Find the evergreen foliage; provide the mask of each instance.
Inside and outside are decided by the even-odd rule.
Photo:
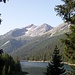
[[[62,5],[57,5],[55,9],[55,12],[56,10],[58,14],[57,15],[61,16],[63,20],[64,20],[69,23],[74,24],[75,24],[75,0],[60,0],[64,2],[63,3]]]
[[[22,72],[21,68],[20,61],[14,61],[12,57],[10,55],[6,54],[2,54],[3,52],[2,48],[0,51],[0,75],[26,75]]]
[[[65,50],[65,54],[69,61],[73,63],[75,63],[75,0],[60,0],[64,2],[64,4],[62,5],[57,5],[55,9],[57,11],[58,15],[60,15],[65,21],[66,22],[70,24],[70,33],[66,33],[67,38],[62,40],[63,44],[64,42]]]
[[[60,62],[62,62],[61,55],[59,53],[59,48],[58,50],[57,45],[54,50],[52,58],[52,62],[49,63],[47,67],[47,73],[46,71],[45,75],[61,75],[61,74],[65,75],[65,70],[63,66],[65,65],[62,63]]]
[[[75,72],[72,72],[67,75],[75,75]]]
[[[69,61],[70,62],[75,63],[75,26],[73,25],[71,25],[70,28],[71,32],[70,30],[70,33],[67,34],[66,32],[67,39],[63,39],[62,42],[64,43],[65,49],[65,54],[67,57]]]

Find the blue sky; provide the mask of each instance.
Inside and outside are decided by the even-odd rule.
[[[15,28],[21,28],[31,24],[39,25],[43,25],[41,24],[46,23],[54,27],[62,23],[63,22],[61,18],[58,16],[55,15],[57,14],[54,10],[55,5],[63,4],[61,2],[61,0],[8,0],[10,1],[5,4],[4,3],[0,3],[0,13],[2,14],[1,17],[3,21],[1,25],[0,26],[0,35],[1,35]]]

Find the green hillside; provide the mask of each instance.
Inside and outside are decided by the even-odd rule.
[[[19,59],[24,59],[37,60],[50,60],[51,59],[50,55],[51,57],[53,50],[56,45],[58,46],[61,51],[60,51],[63,55],[63,47],[61,42],[60,39],[65,38],[65,35],[64,34],[60,34],[62,35],[54,36],[49,38],[49,36],[43,36],[36,39],[38,40],[33,40],[33,41],[26,44],[21,47],[17,50],[12,52],[11,54],[14,58],[19,57]]]
[[[0,37],[0,48],[3,49],[4,53],[10,54],[15,58],[19,57],[17,58],[21,59],[25,59],[28,60],[26,59],[33,60],[50,60],[51,58],[52,53],[56,45],[58,46],[61,51],[60,51],[63,55],[63,47],[61,42],[60,39],[65,38],[64,32],[65,33],[69,31],[69,25],[65,23],[63,23],[61,24],[56,27],[52,27],[46,24],[39,26],[39,27],[32,25],[19,29],[16,29],[12,30],[5,34],[1,36]],[[51,29],[48,28],[50,27]]]

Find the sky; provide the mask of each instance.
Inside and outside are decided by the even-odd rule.
[[[2,15],[0,16],[2,19],[2,24],[0,26],[0,35],[2,35],[6,33],[11,30],[15,29],[16,28],[22,28],[27,26],[31,24],[37,25],[39,26],[45,23],[46,23],[54,27],[58,26],[59,24],[63,23],[63,21],[61,17],[55,15],[58,13],[54,11],[55,6],[58,5],[62,4],[61,0],[10,0],[6,3],[1,2],[0,5],[0,12]]]

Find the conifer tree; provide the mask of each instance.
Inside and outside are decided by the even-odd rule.
[[[57,5],[55,8],[56,13],[57,11],[57,16],[58,14],[61,18],[62,16],[62,19],[66,22],[70,23],[71,24],[75,24],[75,0],[60,0],[64,2],[63,3],[62,5]]]
[[[64,75],[65,74],[65,70],[63,66],[65,65],[62,63],[60,62],[62,62],[62,58],[59,52],[59,48],[58,50],[57,45],[54,50],[52,58],[52,62],[49,63],[47,67],[47,73],[46,71],[45,75],[59,75],[63,74]]]
[[[2,57],[3,49],[0,49],[0,75],[2,75],[3,65],[4,67],[4,61]]]
[[[56,10],[58,14],[56,15],[60,15],[64,21],[68,23],[69,25],[70,23],[70,32],[68,33],[66,33],[67,38],[62,40],[63,43],[65,48],[65,54],[69,61],[72,61],[70,62],[75,63],[75,0],[60,0],[64,2],[63,3],[62,5],[57,5],[55,9]]]

